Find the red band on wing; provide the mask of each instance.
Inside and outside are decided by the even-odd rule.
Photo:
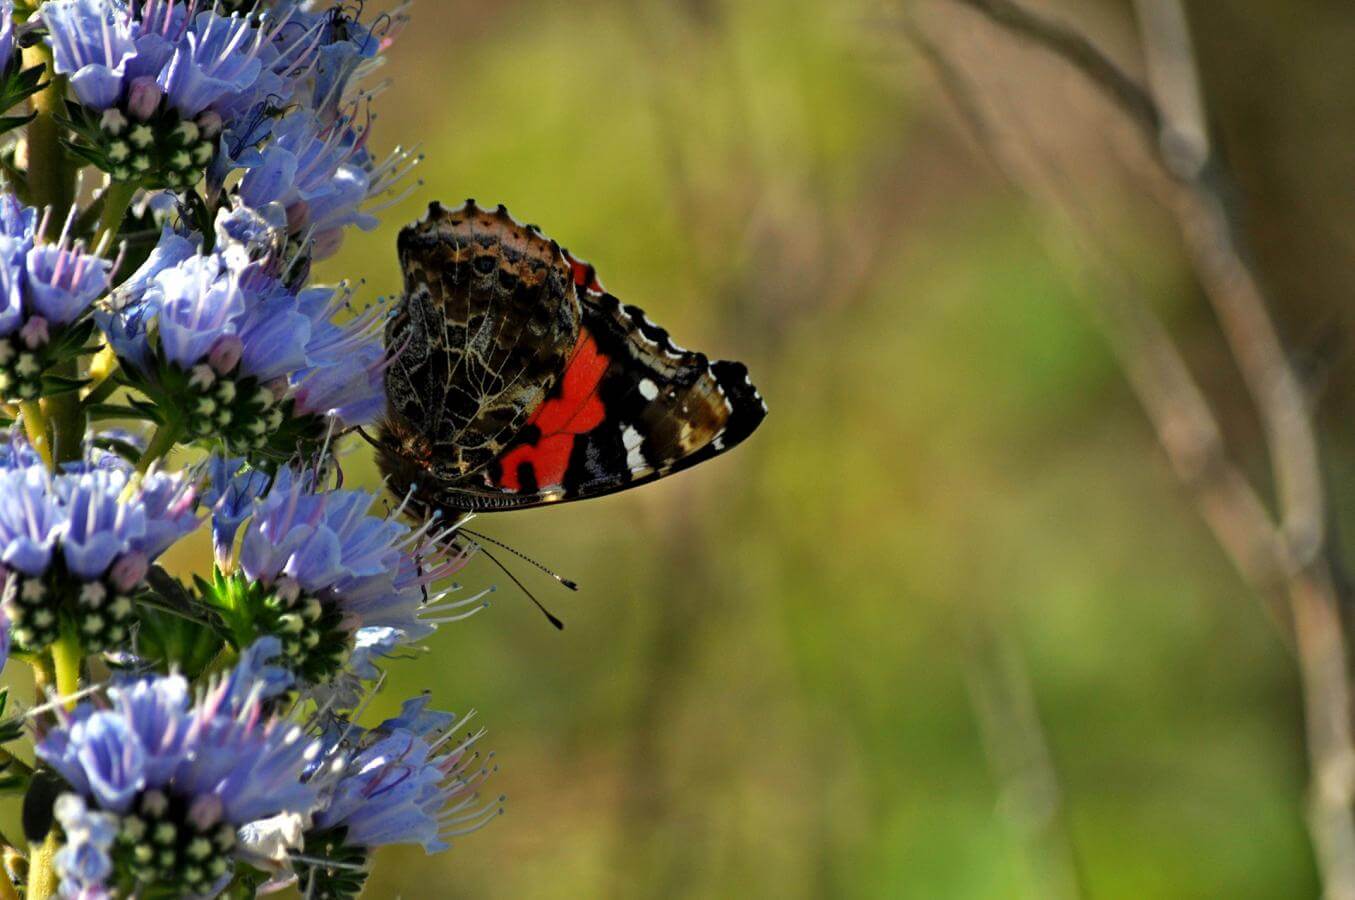
[[[523,464],[529,464],[534,474],[538,491],[562,485],[576,437],[599,426],[605,418],[605,407],[595,392],[611,360],[599,352],[595,340],[587,331],[583,331],[567,365],[558,394],[545,401],[532,415],[527,424],[537,426],[540,435],[534,444],[522,444],[511,449],[500,458],[501,473],[499,486],[514,493],[523,490],[519,473]]]

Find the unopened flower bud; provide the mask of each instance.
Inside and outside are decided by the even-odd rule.
[[[274,586],[274,593],[282,602],[289,606],[295,602],[300,596],[300,584],[293,578],[285,576],[278,579]]]
[[[145,552],[135,551],[123,555],[112,567],[109,573],[112,581],[120,592],[129,592],[143,581],[149,571],[149,561]]]
[[[24,343],[30,350],[35,350],[49,342],[49,329],[47,320],[40,316],[34,316],[23,325],[20,331],[20,335]]]
[[[141,802],[141,811],[152,818],[163,816],[168,809],[169,804],[168,799],[164,793],[158,790],[150,790],[143,794]]]
[[[289,233],[296,234],[304,231],[310,220],[310,206],[304,199],[299,199],[286,207],[285,214]]]
[[[208,362],[217,374],[225,375],[234,370],[239,363],[243,350],[243,343],[237,335],[223,335],[213,346],[208,357]]]
[[[222,819],[223,805],[221,799],[213,794],[203,794],[196,798],[191,805],[188,812],[188,818],[199,832],[206,832],[214,826]]]
[[[206,110],[197,117],[196,122],[202,136],[209,139],[215,138],[221,131],[223,127],[223,120],[219,114],[211,110]]]
[[[133,80],[129,89],[127,107],[129,114],[138,121],[145,122],[153,116],[161,101],[163,92],[153,76],[142,76]]]

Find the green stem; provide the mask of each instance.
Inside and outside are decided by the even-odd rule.
[[[52,423],[54,460],[58,464],[82,459],[86,417],[77,392],[68,392],[43,400],[44,406]],[[78,360],[73,358],[52,368],[57,375],[74,378],[79,376]]]
[[[74,173],[70,168],[61,142],[62,130],[56,118],[65,113],[66,78],[54,74],[51,49],[41,41],[22,50],[24,66],[46,65],[48,72],[49,86],[31,98],[31,104],[36,116],[26,127],[27,159],[27,191],[30,204],[37,207],[50,206],[53,214],[49,226],[59,230],[74,200]]]
[[[58,840],[57,833],[53,828],[40,846],[30,852],[29,878],[26,895],[27,900],[49,900],[57,895],[58,879],[54,865],[54,857],[60,846]]]
[[[54,471],[54,459],[49,434],[49,424],[45,413],[40,402],[35,400],[21,402],[20,407],[21,416],[29,442],[38,453],[49,469]]]
[[[138,461],[136,467],[138,472],[144,474],[154,462],[169,453],[174,447],[180,438],[182,429],[178,422],[172,420],[158,426],[150,442]]]
[[[103,205],[98,228],[93,241],[92,250],[102,255],[110,255],[136,190],[136,185],[123,182],[112,182],[107,187],[102,198]]]
[[[79,691],[84,654],[79,639],[70,623],[63,623],[60,636],[51,648],[51,658],[58,697],[73,698]],[[60,846],[57,831],[53,828],[47,835],[43,843],[31,852],[27,896],[31,900],[46,900],[57,895],[58,879],[54,866],[54,857]],[[74,708],[75,700],[70,698],[66,702],[67,708]]]
[[[34,683],[34,705],[38,706],[47,702],[48,690],[55,690],[55,675],[51,662],[49,654],[44,653],[24,654],[23,658],[29,663],[33,671]]]
[[[80,690],[81,671],[84,658],[83,648],[72,624],[64,622],[60,637],[52,644],[51,653],[58,697],[62,698],[73,698]],[[74,709],[76,700],[70,699],[66,701],[67,709]]]
[[[118,363],[110,348],[106,346],[94,356],[89,369],[88,375],[94,382],[82,398],[82,405],[88,408],[105,402],[120,386],[117,375]]]
[[[47,67],[48,86],[30,99],[36,117],[26,127],[27,193],[30,204],[37,207],[50,207],[52,214],[48,228],[60,229],[74,201],[75,173],[61,144],[62,130],[57,118],[65,113],[66,78],[55,75],[51,49],[41,41],[23,49],[24,66],[43,65]],[[85,423],[78,396],[71,393],[51,398],[46,402],[46,413],[52,424],[52,458],[57,463],[79,459],[83,451],[82,444]],[[73,378],[78,375],[78,363],[73,359],[54,370],[58,374]]]

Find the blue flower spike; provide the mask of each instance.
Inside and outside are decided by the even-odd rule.
[[[344,461],[359,429],[384,419],[387,309],[354,286],[312,284],[312,263],[335,256],[351,229],[372,229],[386,208],[404,199],[417,152],[374,153],[374,90],[363,84],[408,18],[404,4],[363,22],[360,3],[288,0],[0,0],[0,133],[24,128],[0,192],[0,662],[32,665],[48,701],[0,723],[0,748],[41,765],[4,768],[4,786],[26,788],[27,896],[76,898],[260,896],[296,884],[309,896],[357,897],[380,847],[408,843],[434,853],[498,816],[502,798],[481,796],[494,764],[477,755],[469,718],[433,711],[423,696],[374,728],[361,715],[387,673],[445,627],[483,611],[487,591],[465,595],[450,579],[473,559],[455,524],[344,484]],[[190,563],[203,555],[209,527],[213,561],[195,571]],[[25,70],[24,57],[49,60]]]

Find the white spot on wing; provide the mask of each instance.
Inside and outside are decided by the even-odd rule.
[[[653,401],[658,395],[658,390],[657,385],[651,380],[646,378],[640,380],[638,386],[639,391],[646,401]]]
[[[627,452],[627,467],[635,474],[649,471],[649,466],[642,452],[643,437],[633,426],[625,425],[622,432],[622,439],[623,447]]]

